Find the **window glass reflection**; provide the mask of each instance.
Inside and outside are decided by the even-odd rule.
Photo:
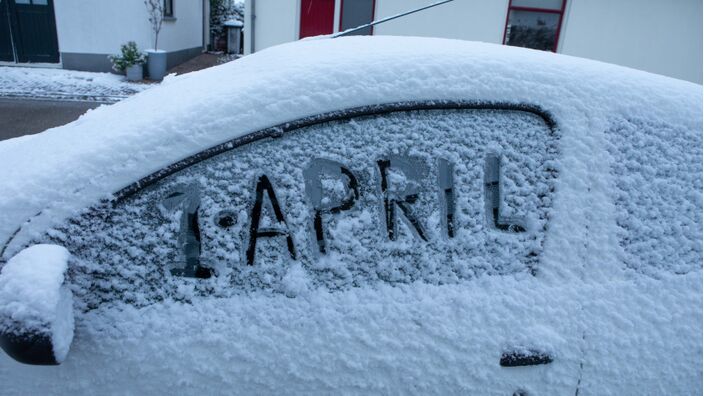
[[[552,51],[556,49],[556,44],[557,32],[559,21],[559,14],[511,10],[509,14],[509,21],[506,27],[506,45]]]
[[[563,0],[514,0],[510,3],[512,7],[521,7],[540,8],[545,9],[560,10],[562,7]]]

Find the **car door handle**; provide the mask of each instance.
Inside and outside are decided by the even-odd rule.
[[[527,350],[521,350],[518,349],[510,351],[504,351],[500,359],[500,366],[505,367],[509,367],[530,366],[535,365],[548,364],[552,362],[553,358],[550,354],[540,351],[531,349]]]

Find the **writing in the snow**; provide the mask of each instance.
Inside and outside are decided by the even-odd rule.
[[[325,255],[328,251],[325,218],[329,216],[343,216],[355,207],[360,197],[359,181],[353,172],[342,163],[327,159],[315,159],[303,170],[306,198],[311,206],[312,238],[320,254]],[[414,207],[419,199],[419,186],[422,179],[422,162],[411,157],[391,156],[375,162],[379,176],[378,180],[384,219],[382,237],[394,242],[399,236],[399,221],[406,221],[414,237],[427,242],[428,234]],[[247,265],[255,265],[257,244],[262,238],[280,238],[284,241],[291,259],[296,260],[299,255],[285,214],[269,175],[263,174],[257,178],[250,210],[247,247],[245,256]],[[166,212],[181,211],[178,238],[182,267],[170,270],[173,275],[186,277],[205,278],[212,276],[212,270],[201,265],[201,234],[198,215],[200,206],[199,192],[194,188],[185,188],[171,192],[160,204]],[[525,222],[520,218],[504,218],[501,213],[501,160],[499,155],[488,155],[485,160],[484,173],[484,188],[486,219],[490,228],[507,232],[525,232]],[[440,159],[437,164],[437,182],[439,205],[442,210],[442,233],[448,238],[455,238],[456,199],[454,185],[454,167],[448,160]],[[230,228],[234,223],[234,215],[230,212],[220,212],[214,223],[223,228]],[[337,179],[345,190],[333,196],[327,194],[323,184],[331,178]],[[262,216],[267,200],[273,213],[273,221],[263,225]],[[399,183],[397,175],[402,175],[403,183]]]

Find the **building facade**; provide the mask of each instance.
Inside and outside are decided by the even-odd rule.
[[[387,22],[365,30],[360,34],[442,37],[528,47],[612,63],[695,82],[702,84],[702,0],[455,0],[450,3]],[[310,36],[333,33],[429,4],[435,0],[246,0],[245,13],[245,53],[251,53],[270,46]]]
[[[143,0],[0,0],[0,64],[33,64],[52,65],[68,69],[92,71],[111,71],[111,63],[106,56],[119,53],[121,45],[129,41],[135,41],[141,50],[154,48],[154,36],[148,18],[148,12]],[[164,0],[164,18],[158,42],[158,49],[167,51],[167,68],[172,67],[202,52],[208,43],[209,0]]]

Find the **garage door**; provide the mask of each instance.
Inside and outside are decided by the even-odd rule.
[[[46,63],[59,63],[58,45],[55,20],[52,0],[0,0],[0,60],[7,61],[13,61],[21,63],[33,62]]]

